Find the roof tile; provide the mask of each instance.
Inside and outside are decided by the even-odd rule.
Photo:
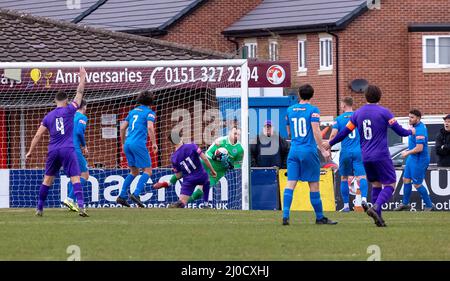
[[[27,15],[0,9],[0,34],[3,44],[0,44],[0,61],[69,61],[86,59],[87,60],[109,61],[114,60],[159,60],[192,59],[211,59],[230,58],[234,56],[209,50],[198,49],[183,45],[140,36],[110,31]]]
[[[38,16],[71,22],[76,22],[100,28],[117,31],[121,31],[145,29],[163,29],[173,23],[178,19],[197,8],[204,0],[106,0],[82,0],[80,9],[69,9],[66,0],[1,0],[0,5],[0,9],[8,9],[31,14]]]
[[[287,28],[327,24],[334,25],[338,25],[340,21],[346,18],[365,4],[368,0],[276,0],[264,0],[261,4],[223,31],[226,34],[256,30]]]

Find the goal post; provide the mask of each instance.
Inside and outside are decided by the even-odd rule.
[[[88,104],[86,138],[89,151],[87,158],[90,169],[89,187],[83,187],[85,195],[94,207],[115,205],[114,199],[126,175],[126,161],[120,143],[119,129],[120,123],[135,105],[136,94],[143,90],[151,90],[156,96],[156,103],[153,109],[156,113],[156,126],[159,152],[150,151],[155,172],[146,187],[142,200],[151,207],[165,207],[176,199],[180,188],[179,184],[170,190],[151,190],[152,183],[170,176],[170,155],[174,148],[168,145],[166,135],[171,130],[181,130],[186,142],[194,142],[205,150],[218,137],[226,135],[229,130],[229,124],[237,122],[241,130],[241,144],[245,150],[241,168],[229,172],[209,196],[213,207],[227,200],[227,208],[248,210],[250,197],[249,124],[248,81],[250,73],[247,60],[241,59],[227,60],[124,61],[30,62],[0,62],[0,70],[3,74],[0,86],[0,149],[0,160],[0,169],[9,170],[9,190],[11,207],[34,207],[44,171],[48,138],[43,138],[31,160],[25,163],[25,154],[38,127],[46,113],[55,108],[53,101],[56,91],[66,91],[73,99],[79,79],[78,67],[85,67],[87,72],[85,95]],[[61,172],[61,177],[55,181],[54,186],[49,195],[48,207],[61,207],[60,203],[67,195],[68,178]],[[240,89],[240,99],[218,99],[215,93],[218,88],[225,89],[229,88]],[[234,119],[230,120],[225,112],[231,112]],[[136,188],[137,177],[130,188]]]
[[[249,96],[248,89],[248,74],[247,69],[249,69],[247,60],[245,60],[241,66],[241,127],[242,134],[241,135],[241,142],[244,149],[244,155],[242,165],[242,210],[249,210],[250,206],[250,162],[249,157],[250,153],[249,138],[249,105],[248,100]]]

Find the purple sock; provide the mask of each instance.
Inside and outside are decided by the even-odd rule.
[[[371,198],[371,203],[374,204],[376,202],[379,195],[382,190],[382,188],[380,187],[372,187]]]
[[[381,206],[385,203],[389,202],[389,201],[392,197],[394,190],[395,189],[391,186],[387,186],[383,188],[383,189],[380,193],[376,201],[376,204],[378,205],[378,209],[377,207],[376,211],[381,218],[381,212],[382,208]]]
[[[210,186],[208,185],[204,185],[203,188],[203,199],[204,203],[207,203],[208,201],[209,194],[210,190]]]
[[[39,192],[39,197],[37,209],[41,211],[43,210],[44,204],[47,198],[49,189],[50,187],[43,184],[41,184]]]
[[[84,201],[82,187],[80,182],[73,184],[73,190],[75,195],[77,199],[77,201],[79,208],[84,208]]]

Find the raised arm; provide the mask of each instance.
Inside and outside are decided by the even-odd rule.
[[[400,125],[398,123],[393,114],[393,113],[386,109],[383,113],[384,118],[388,124],[389,127],[398,135],[404,137],[415,134],[415,130],[413,126],[410,131],[405,129]]]
[[[37,145],[42,137],[44,133],[48,131],[46,127],[44,125],[40,125],[40,126],[33,139],[31,143],[30,149],[29,150],[27,154],[26,153],[26,158],[29,158]]]
[[[398,135],[404,137],[414,134],[413,130],[407,130],[405,129],[400,125],[398,123],[395,119],[392,119],[388,121],[392,130]]]
[[[77,92],[75,97],[74,100],[76,102],[79,107],[83,98],[84,93],[85,83],[86,72],[84,68],[85,67],[80,67],[80,73],[79,71],[80,80],[79,84],[77,88]]]

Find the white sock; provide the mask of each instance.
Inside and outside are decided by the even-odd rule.
[[[344,208],[349,208],[349,203],[344,203]]]
[[[362,197],[361,201],[367,203],[367,198],[366,197]]]

